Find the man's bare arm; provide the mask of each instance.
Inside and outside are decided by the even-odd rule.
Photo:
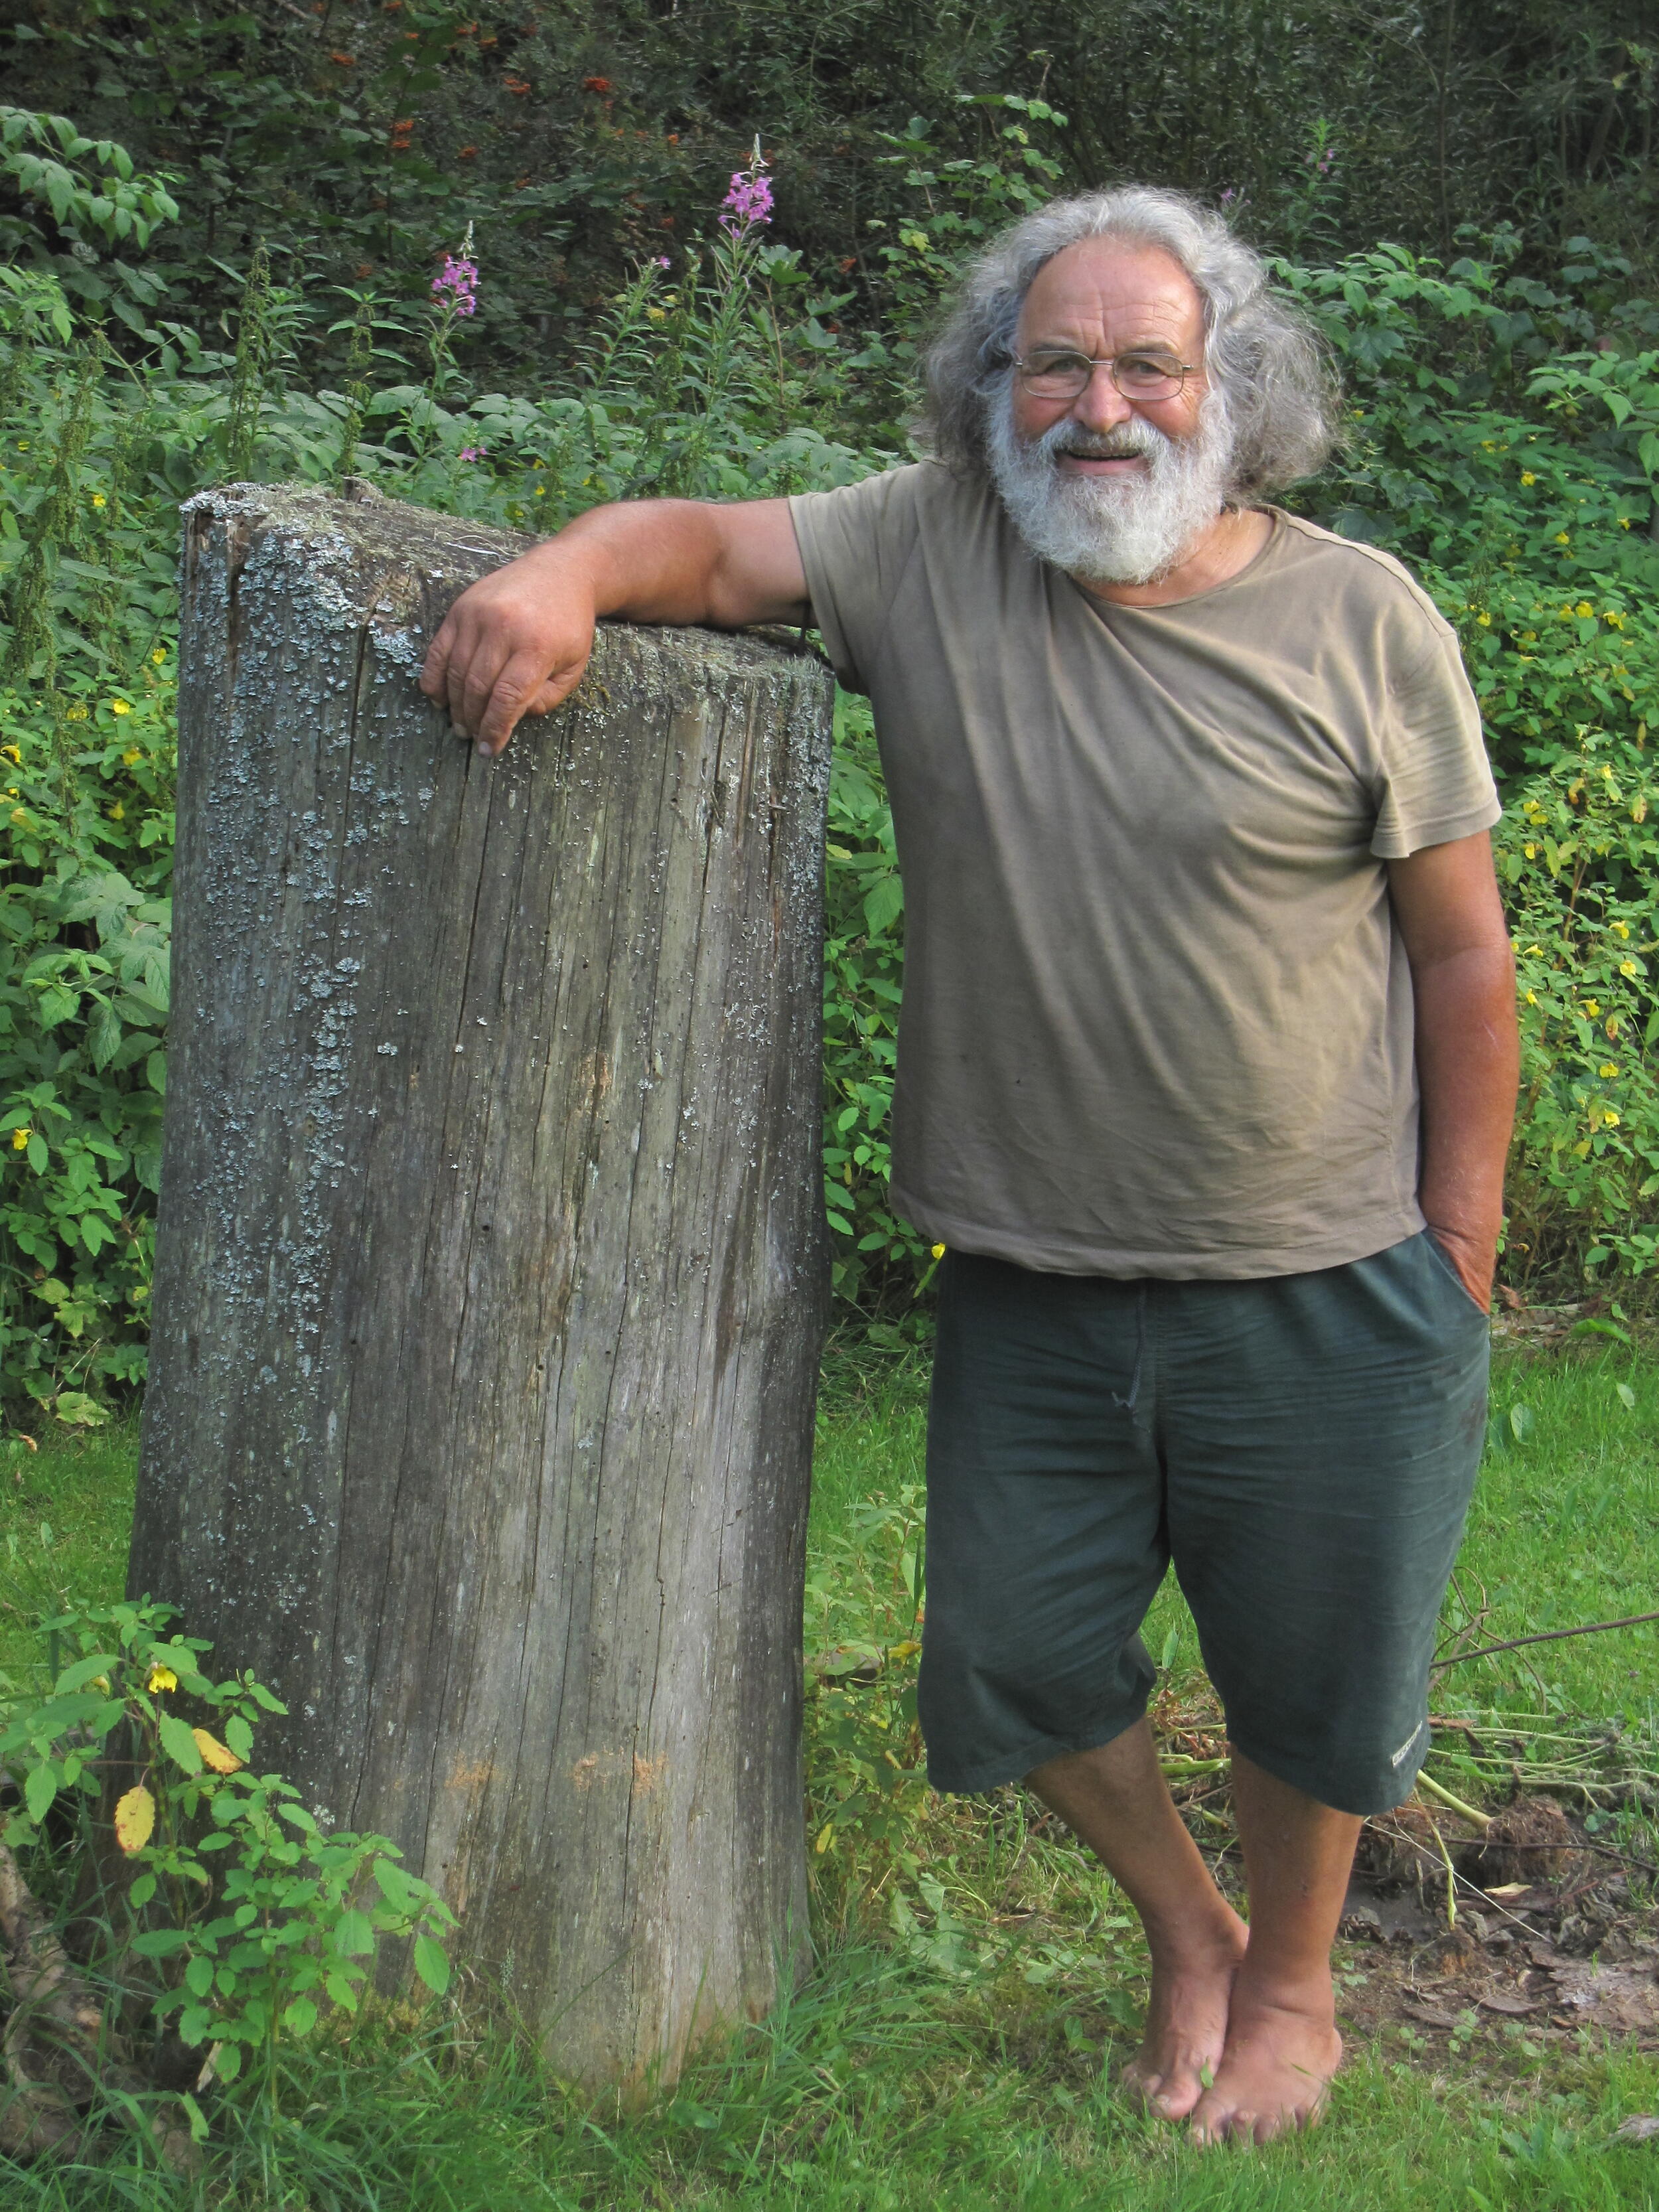
[[[1503,1179],[1519,1082],[1513,957],[1492,862],[1490,836],[1483,832],[1389,861],[1390,892],[1413,975],[1422,1128],[1419,1203],[1425,1216],[1477,1304],[1489,1305],[1503,1212]]]
[[[457,729],[477,738],[480,753],[499,754],[523,716],[549,713],[573,690],[587,665],[597,619],[611,615],[643,623],[701,623],[732,629],[762,621],[802,620],[808,612],[807,586],[787,501],[779,499],[722,505],[672,500],[617,503],[590,510],[540,546],[473,585],[457,599],[428,650],[420,683],[430,697],[446,701]]]

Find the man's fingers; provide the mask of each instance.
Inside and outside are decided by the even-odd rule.
[[[495,678],[476,726],[479,747],[494,755],[504,749],[518,723],[527,713],[549,711],[537,703],[550,690],[555,694],[555,702],[563,695],[548,672],[543,658],[521,650],[508,659]]]
[[[450,686],[452,719],[464,733],[478,735],[491,700],[507,670],[520,656],[514,652],[510,640],[487,635],[479,640],[465,665],[464,676],[459,681],[452,674]]]
[[[453,611],[445,619],[431,641],[424,659],[419,679],[420,687],[429,697],[438,697],[445,692],[447,665],[455,643],[457,627]]]

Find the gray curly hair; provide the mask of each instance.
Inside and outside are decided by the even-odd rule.
[[[1270,493],[1319,472],[1337,440],[1339,391],[1326,349],[1311,325],[1291,302],[1272,291],[1262,258],[1235,235],[1222,216],[1182,192],[1127,185],[1054,201],[1001,233],[971,266],[926,357],[927,406],[917,434],[939,460],[957,470],[984,473],[988,469],[987,411],[1011,390],[1016,328],[1026,295],[1042,266],[1064,249],[1091,238],[1109,238],[1167,252],[1191,277],[1202,305],[1206,374],[1222,397],[1234,442],[1226,490],[1230,501]]]

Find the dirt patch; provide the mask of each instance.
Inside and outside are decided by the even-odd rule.
[[[1340,2012],[1352,2030],[1370,2036],[1399,2021],[1419,2035],[1443,2036],[1463,2046],[1491,2030],[1542,2041],[1574,2039],[1585,2028],[1632,2040],[1639,2049],[1659,2050],[1659,1908],[1635,1899],[1617,1862],[1597,1854],[1571,1817],[1551,1800],[1524,1797],[1495,1818],[1483,1838],[1445,1814],[1410,1805],[1367,1827],[1340,1933]],[[1448,1910],[1446,1857],[1453,1861],[1452,1912]],[[1443,1856],[1424,1832],[1437,1829],[1448,1849]],[[1516,1878],[1521,1866],[1545,1874],[1543,1880]]]

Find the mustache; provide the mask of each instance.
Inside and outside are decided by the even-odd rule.
[[[1036,443],[1050,461],[1061,456],[1102,460],[1143,457],[1154,454],[1170,442],[1152,424],[1129,420],[1108,432],[1095,432],[1080,424],[1062,421],[1041,435]]]

